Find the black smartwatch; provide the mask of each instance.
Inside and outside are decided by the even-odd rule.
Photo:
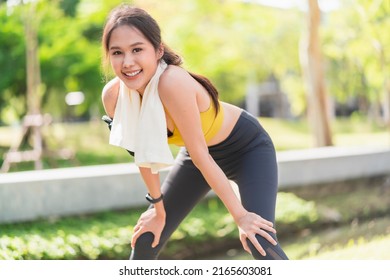
[[[148,193],[147,192],[146,199],[146,200],[153,204],[154,204],[162,200],[163,199],[163,195],[162,193],[160,197],[155,199],[151,197],[152,196]]]

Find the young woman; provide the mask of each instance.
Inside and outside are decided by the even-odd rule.
[[[116,76],[103,88],[102,99],[106,114],[115,122],[120,115],[118,105],[121,85],[139,96],[139,103],[146,102],[144,95],[153,77],[160,71],[157,87],[159,98],[163,106],[164,128],[167,142],[182,147],[167,177],[160,187],[159,176],[149,167],[139,164],[139,169],[148,191],[147,199],[151,202],[151,207],[141,215],[135,227],[131,243],[133,250],[130,259],[157,259],[159,253],[179,224],[200,200],[212,189],[228,209],[239,229],[239,237],[244,249],[256,259],[288,259],[276,240],[276,232],[273,226],[275,218],[275,206],[277,191],[277,165],[274,147],[269,136],[256,119],[245,111],[235,106],[222,102],[218,98],[218,92],[207,78],[190,73],[180,66],[182,62],[181,58],[166,46],[161,39],[160,28],[154,19],[144,10],[126,5],[121,5],[111,12],[104,27],[102,42],[106,57]],[[236,182],[239,189],[239,199],[235,194],[228,180]],[[157,113],[152,110],[145,109],[146,116]],[[120,111],[126,107],[122,103]]]

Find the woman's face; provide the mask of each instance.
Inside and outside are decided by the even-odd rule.
[[[109,54],[111,65],[117,77],[121,79],[129,89],[137,90],[142,95],[147,85],[155,73],[159,60],[163,54],[163,50],[161,49],[156,51],[152,44],[150,43],[138,29],[123,24],[112,31],[109,43]]]

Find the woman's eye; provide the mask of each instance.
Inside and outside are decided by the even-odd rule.
[[[119,55],[122,53],[119,51],[116,51],[112,52],[112,55]]]
[[[132,52],[136,53],[141,51],[143,49],[139,48],[136,48],[132,50],[134,51]]]

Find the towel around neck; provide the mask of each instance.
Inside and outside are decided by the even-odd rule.
[[[167,67],[165,61],[161,60],[154,75],[146,87],[142,99],[137,91],[131,90],[121,81],[118,98],[113,119],[109,142],[112,145],[118,146],[134,152],[134,161],[137,166],[151,168],[152,173],[157,173],[162,169],[167,167],[173,164],[174,159],[168,144],[167,137],[166,121],[164,109],[158,93],[158,87],[159,79],[161,75]]]

